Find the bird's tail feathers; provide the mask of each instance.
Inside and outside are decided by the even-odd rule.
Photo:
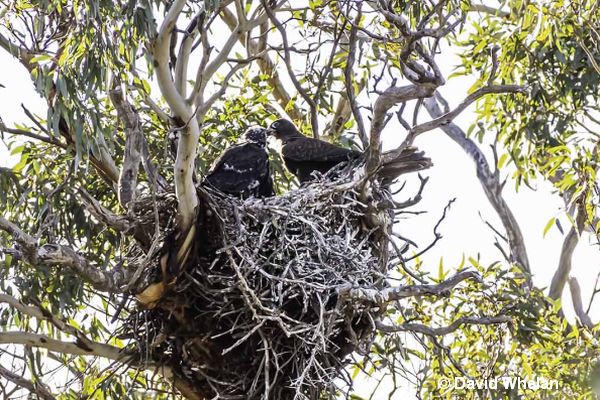
[[[382,179],[383,184],[390,184],[401,175],[412,172],[420,171],[431,167],[433,164],[430,158],[425,156],[424,152],[419,150],[415,147],[408,147],[403,149],[399,152],[395,150],[387,152],[382,155],[383,160],[381,168],[378,172],[378,174]]]

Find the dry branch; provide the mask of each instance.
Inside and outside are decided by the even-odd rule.
[[[141,157],[140,152],[143,139],[143,133],[139,116],[125,98],[121,88],[119,86],[109,91],[109,96],[124,126],[125,139],[125,146],[123,160],[123,165],[119,176],[118,189],[118,198],[122,207],[127,208],[128,203],[134,199],[136,194],[139,165]]]
[[[19,246],[14,249],[4,249],[4,253],[9,253],[34,265],[38,263],[67,267],[72,269],[98,290],[119,293],[119,287],[125,282],[125,271],[120,269],[113,271],[104,271],[93,265],[85,258],[69,247],[57,244],[50,244],[38,245],[37,240],[33,237],[24,232],[17,226],[0,215],[0,229],[8,232]]]
[[[453,140],[472,158],[475,163],[477,176],[488,199],[498,215],[507,233],[510,247],[511,261],[520,266],[525,272],[530,273],[530,267],[524,240],[518,223],[508,205],[502,196],[502,185],[497,174],[491,170],[489,165],[484,155],[475,142],[468,138],[462,129],[454,123],[451,122],[440,127],[449,137]],[[437,119],[442,118],[444,114],[435,98],[431,98],[424,101],[424,106],[432,117]],[[531,283],[529,276],[528,281]]]
[[[150,156],[147,142],[142,129],[140,115],[128,101],[121,87],[118,86],[109,92],[109,96],[117,111],[118,115],[124,126],[124,131],[126,139],[123,166],[119,178],[119,190],[118,194],[121,205],[125,207],[136,195],[136,185],[138,172],[140,161],[146,172],[148,180],[152,186],[156,185],[159,190],[164,191],[169,187],[169,183],[159,174],[156,166],[152,161]]]
[[[367,151],[367,167],[368,171],[374,171],[380,166],[381,152],[381,143],[380,136],[385,124],[386,115],[389,109],[397,104],[411,100],[424,98],[432,96],[437,86],[434,84],[423,84],[421,85],[411,85],[399,87],[391,86],[379,95],[374,105],[370,131],[370,145]],[[396,153],[400,153],[403,149],[399,149]]]
[[[526,89],[525,87],[516,85],[490,85],[479,89],[469,95],[454,109],[436,117],[432,120],[422,124],[415,126],[410,130],[405,142],[408,144],[412,144],[415,138],[420,134],[446,125],[453,121],[454,119],[470,105],[482,97],[488,94],[507,93],[523,93]]]

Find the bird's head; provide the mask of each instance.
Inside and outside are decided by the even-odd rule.
[[[287,138],[302,135],[291,121],[284,119],[278,119],[271,124],[266,131],[268,135],[273,136],[278,139],[283,140]]]
[[[267,129],[257,126],[255,127],[251,127],[246,130],[244,134],[244,139],[248,142],[256,143],[262,147],[266,146],[266,141]]]

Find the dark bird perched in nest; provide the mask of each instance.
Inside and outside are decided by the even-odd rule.
[[[300,133],[293,123],[284,119],[279,119],[271,124],[267,130],[267,134],[272,135],[282,142],[281,155],[288,170],[296,176],[301,184],[314,179],[313,172],[317,171],[324,174],[337,165],[360,157],[362,153],[360,152],[348,149],[317,139],[307,137]]]
[[[287,168],[291,172],[299,179],[300,183],[304,183],[314,179],[313,172],[317,171],[324,174],[340,163],[356,160],[361,157],[363,153],[345,148],[317,139],[307,137],[300,133],[293,123],[284,119],[279,119],[272,123],[266,131],[270,135],[282,141],[281,154]],[[401,149],[391,151],[383,154],[383,158],[377,174],[384,185],[389,185],[399,176],[411,172],[423,170],[431,166],[431,160],[414,147],[406,147]]]
[[[214,163],[205,179],[203,184],[215,188],[228,195],[245,199],[249,197],[269,197],[274,195],[273,183],[270,172],[268,155],[265,149],[266,143],[266,130],[261,127],[251,127],[244,134],[244,142],[229,147]]]

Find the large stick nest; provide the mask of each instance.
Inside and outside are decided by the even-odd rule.
[[[193,242],[188,254],[176,251],[184,245],[186,235],[176,236],[173,229],[175,203],[171,195],[140,199],[134,208],[138,218],[152,230],[157,208],[165,241],[149,256],[132,257],[130,264],[146,263],[144,288],[152,278],[167,288],[153,307],[132,312],[124,327],[124,336],[131,338],[143,360],[160,365],[168,365],[207,398],[242,399],[272,399],[315,398],[335,391],[334,382],[352,352],[369,350],[379,309],[355,302],[337,293],[343,288],[356,287],[378,289],[384,286],[387,267],[384,234],[392,223],[387,207],[389,193],[374,182],[360,177],[362,169],[347,168],[333,173],[336,179],[326,176],[311,184],[277,197],[240,201],[200,187],[198,192],[201,199]],[[380,204],[378,212],[366,204]],[[372,220],[379,221],[380,226],[373,226]]]

